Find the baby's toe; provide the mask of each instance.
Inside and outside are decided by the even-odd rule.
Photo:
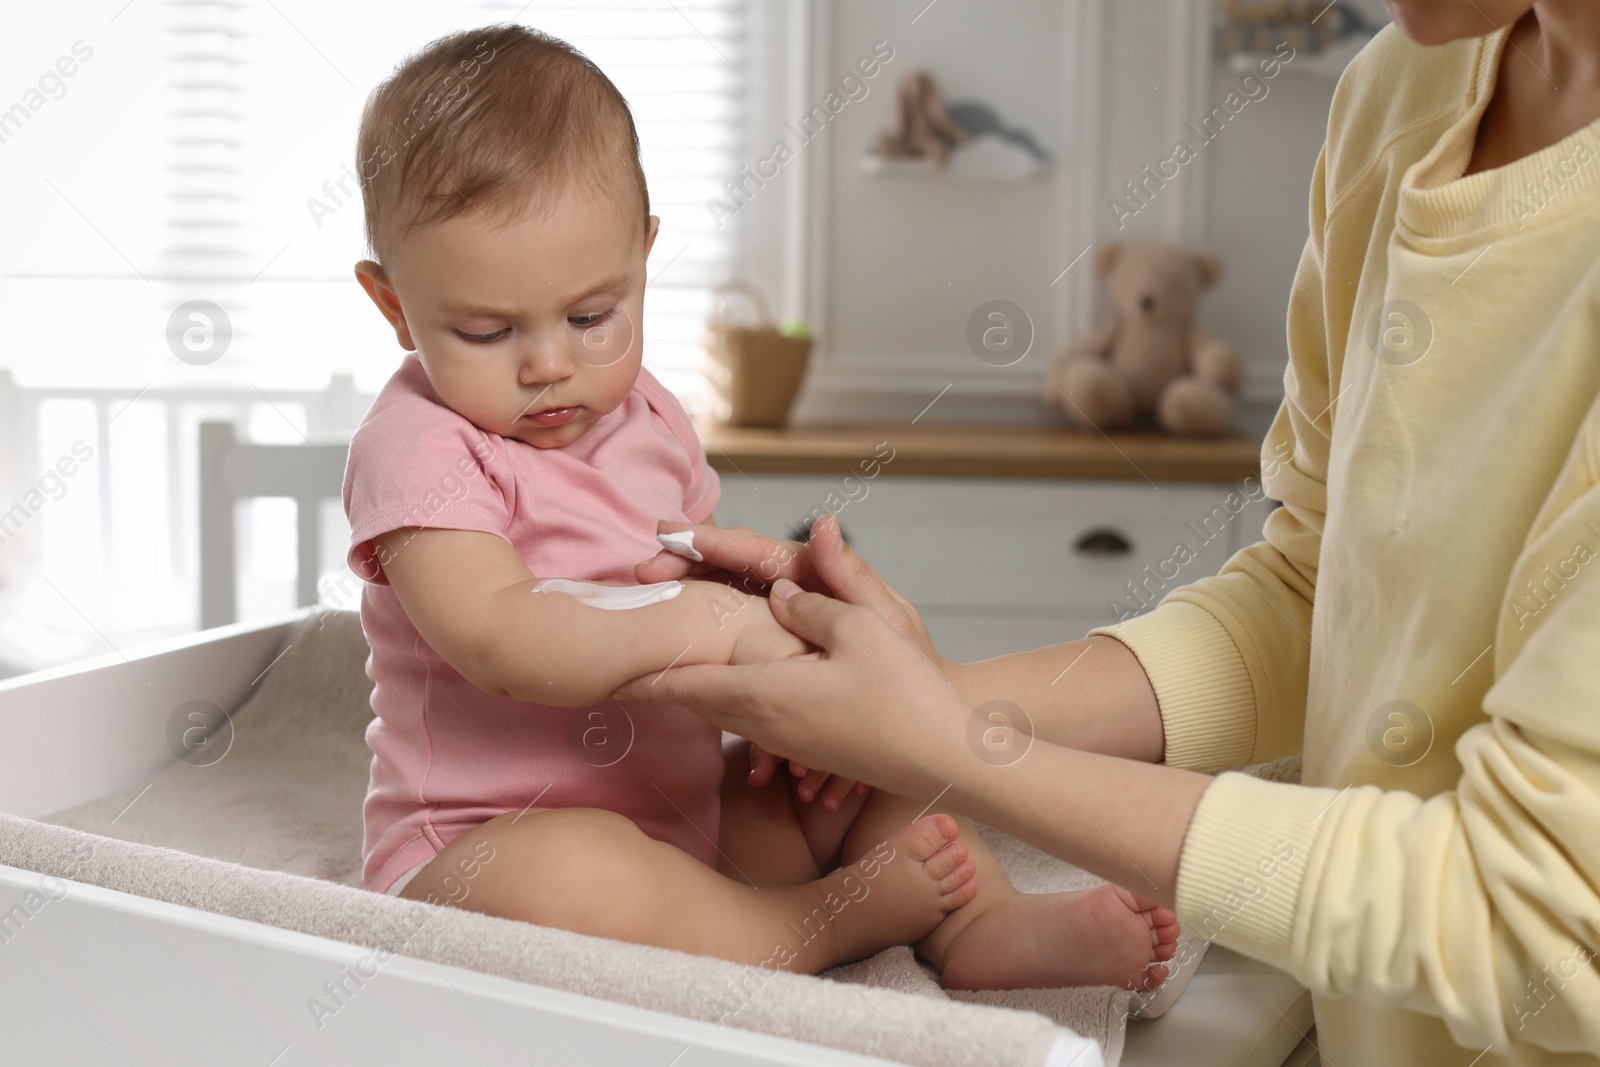
[[[938,891],[943,894],[949,893],[974,880],[976,871],[975,863],[969,859],[965,859],[945,875],[935,880],[935,884]]]
[[[953,818],[943,814],[937,814],[921,819],[891,836],[890,841],[896,848],[903,849],[913,861],[920,863],[925,862],[956,839],[958,834],[958,828]]]
[[[975,864],[969,859],[964,862],[954,871],[937,884],[942,910],[951,911],[968,903],[976,896],[978,885],[975,875]]]
[[[953,841],[937,851],[923,864],[926,874],[936,881],[944,878],[970,859],[965,846],[958,841]]]

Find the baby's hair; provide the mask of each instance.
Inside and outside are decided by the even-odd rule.
[[[363,197],[366,239],[374,260],[389,266],[399,238],[413,227],[447,220],[468,211],[483,212],[491,223],[502,224],[524,216],[530,210],[548,210],[561,192],[576,182],[616,198],[631,211],[637,203],[642,226],[650,212],[635,126],[626,100],[602,71],[572,45],[544,33],[512,23],[447,34],[409,57],[371,93],[364,108],[357,140],[357,169]],[[617,174],[636,189],[617,189]]]

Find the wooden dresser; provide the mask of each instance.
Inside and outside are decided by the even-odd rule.
[[[1259,480],[1260,441],[1242,437],[1197,442],[1149,434],[1110,435],[1068,429],[898,425],[776,430],[701,427],[707,457],[722,477],[717,521],[796,538],[820,515],[835,512],[850,543],[923,612],[940,651],[953,659],[968,660],[1075,639],[1091,627],[1141,613],[1178,585],[1215,573],[1235,550],[1258,539],[1269,507]]]

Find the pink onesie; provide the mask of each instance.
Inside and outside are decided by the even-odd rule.
[[[364,807],[364,884],[382,893],[403,873],[438,854],[455,836],[497,815],[527,806],[604,808],[627,816],[649,835],[715,866],[721,772],[720,730],[681,707],[607,703],[576,710],[532,704],[480,691],[440,657],[417,633],[371,552],[372,537],[411,526],[488,532],[508,540],[536,576],[632,584],[634,564],[657,553],[657,520],[701,522],[709,518],[719,494],[719,479],[706,463],[694,429],[675,398],[644,369],[623,404],[566,447],[545,450],[482,430],[441,402],[412,352],[382,390],[351,442],[342,496],[352,530],[349,566],[365,580],[360,616],[371,651],[365,670],[375,684],[366,739],[374,755]]]

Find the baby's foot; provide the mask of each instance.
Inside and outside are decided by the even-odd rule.
[[[898,830],[855,863],[811,884],[825,897],[849,902],[827,908],[835,913],[831,926],[837,939],[835,963],[858,960],[890,946],[911,944],[931,932],[950,912],[971,901],[976,894],[975,868],[964,845],[957,841],[958,826],[950,816],[937,813]]]
[[[1175,914],[1118,886],[1109,884],[1073,894],[1015,894],[996,902],[960,932],[949,946],[943,971],[943,985],[956,989],[1011,989],[1098,985],[1144,990],[1157,986],[1168,976],[1164,962],[1175,956],[1179,926]]]

